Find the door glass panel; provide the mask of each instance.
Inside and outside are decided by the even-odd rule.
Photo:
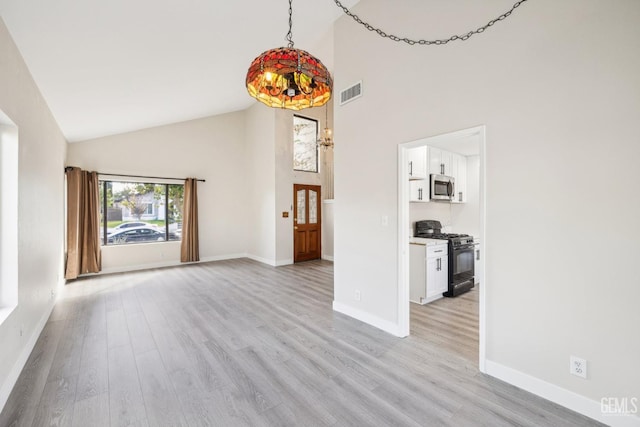
[[[306,224],[306,203],[305,190],[297,190],[297,224]]]
[[[317,205],[318,201],[317,192],[312,190],[309,190],[309,223],[312,224],[317,224]]]

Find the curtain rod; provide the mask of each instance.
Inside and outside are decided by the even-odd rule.
[[[146,176],[123,174],[118,174],[108,173],[96,172],[100,175],[112,176],[121,177],[140,178],[151,179],[159,179],[178,180],[183,181],[187,178],[180,178],[162,177]],[[69,171],[70,170],[74,168],[72,167],[65,167],[65,172]],[[197,181],[202,182],[207,182],[203,179],[197,179]]]

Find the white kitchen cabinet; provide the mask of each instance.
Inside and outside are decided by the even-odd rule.
[[[442,175],[453,176],[453,158],[452,153],[442,149],[434,147],[429,147],[428,153],[429,161],[429,173]]]
[[[430,182],[426,179],[421,180],[412,180],[409,182],[410,192],[410,202],[430,202],[429,188]]]
[[[426,295],[427,303],[442,296],[442,294],[448,290],[448,248],[447,243],[442,243],[444,244],[427,247],[426,270]]]
[[[409,180],[422,179],[426,179],[428,176],[428,151],[427,146],[422,146],[407,150],[407,154],[409,165]]]
[[[452,200],[452,203],[465,203],[467,200],[467,158],[460,154],[452,153],[452,175],[455,179],[455,196]]]
[[[410,301],[415,303],[422,304],[426,296],[426,246],[423,244],[410,244]]]
[[[410,301],[419,304],[426,304],[442,297],[442,294],[448,290],[448,249],[447,242],[443,240],[443,243],[434,245],[414,244],[410,244]]]

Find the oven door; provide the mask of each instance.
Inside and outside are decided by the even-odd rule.
[[[475,245],[473,244],[453,248],[450,252],[449,282],[452,285],[470,280],[473,282],[474,274],[474,263]]]
[[[430,199],[435,200],[452,200],[454,196],[455,192],[455,178],[447,176],[441,175],[431,174],[430,191]]]

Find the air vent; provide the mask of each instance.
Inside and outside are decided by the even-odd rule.
[[[362,96],[362,81],[360,81],[345,89],[340,92],[340,105],[343,105],[358,98]]]

